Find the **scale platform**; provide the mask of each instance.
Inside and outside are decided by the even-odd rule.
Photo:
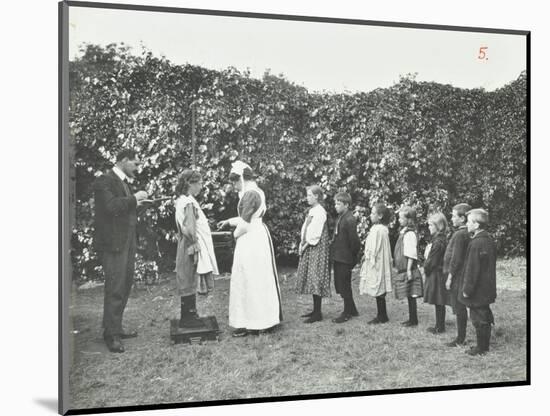
[[[203,327],[195,328],[180,328],[178,319],[171,320],[170,337],[175,344],[185,343],[192,344],[200,344],[205,341],[219,341],[219,335],[221,332],[215,316],[208,316],[199,318],[204,323]]]

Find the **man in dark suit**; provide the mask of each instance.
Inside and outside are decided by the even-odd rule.
[[[357,232],[357,227],[355,218],[350,210],[351,201],[351,197],[348,193],[342,192],[338,192],[334,198],[336,211],[339,215],[334,231],[333,238],[331,244],[331,260],[333,264],[335,290],[344,299],[344,310],[338,317],[332,320],[335,323],[342,323],[347,321],[353,316],[359,316],[353,298],[351,285],[352,269],[357,264],[360,247],[360,241]]]
[[[105,342],[111,352],[125,352],[121,339],[135,337],[138,333],[124,333],[122,329],[122,322],[123,312],[127,303],[133,281],[136,247],[136,226],[137,218],[136,209],[148,196],[145,191],[138,191],[134,195],[131,191],[129,182],[133,179],[140,163],[139,159],[134,150],[125,149],[118,154],[115,166],[110,170],[97,178],[93,185],[95,204],[94,227],[95,225],[94,244],[104,271],[105,281],[103,322]]]

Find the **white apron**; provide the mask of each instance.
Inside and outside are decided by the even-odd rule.
[[[264,192],[254,184],[250,184],[247,190],[253,190],[259,193],[262,201],[261,205],[253,215],[250,223],[246,223],[241,217],[235,218],[229,221],[238,226],[234,234],[238,237],[236,243],[230,285],[229,310],[229,326],[236,328],[244,328],[252,330],[267,329],[280,323],[282,316],[278,279],[272,242],[269,231],[261,219],[266,209]]]
[[[195,199],[191,197],[195,206],[198,208],[198,218],[196,224],[197,239],[200,248],[197,267],[197,273],[200,274],[212,273],[215,275],[219,274],[217,263],[214,250],[212,236],[208,221],[204,213]]]
[[[198,257],[197,269],[196,273],[201,274],[211,273],[218,275],[219,273],[217,265],[210,227],[207,219],[199,204],[193,196],[186,196],[182,195],[178,199],[176,206],[176,221],[182,225],[184,221],[184,208],[190,201],[196,209],[198,217],[196,220],[196,235],[198,244],[200,249]]]

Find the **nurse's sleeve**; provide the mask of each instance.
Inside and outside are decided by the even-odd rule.
[[[239,203],[239,209],[240,215],[237,219],[237,225],[235,229],[233,234],[236,239],[248,232],[248,228],[250,224],[251,219],[254,213],[258,210],[261,205],[261,199],[258,193],[254,191],[249,191],[244,194]]]
[[[240,212],[240,217],[249,224],[253,214],[260,208],[261,204],[261,198],[258,192],[254,191],[247,191],[243,196],[239,202]]]

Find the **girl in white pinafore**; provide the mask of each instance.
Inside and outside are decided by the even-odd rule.
[[[178,196],[175,213],[178,235],[178,242],[176,258],[176,281],[178,292],[181,297],[181,308],[180,327],[198,327],[203,326],[196,311],[196,292],[201,293],[201,286],[207,287],[203,291],[213,287],[213,279],[212,274],[219,274],[210,229],[207,218],[195,198],[202,188],[202,179],[200,173],[187,168],[180,176],[176,189]]]
[[[238,206],[239,216],[220,223],[222,227],[228,224],[236,227],[234,233],[236,240],[230,286],[229,309],[229,325],[235,329],[233,336],[243,336],[273,327],[280,323],[282,319],[282,312],[278,279],[272,242],[269,231],[263,222],[262,218],[266,211],[265,195],[253,180],[253,175],[249,166],[239,161],[233,164],[230,177],[239,193],[240,200]]]

